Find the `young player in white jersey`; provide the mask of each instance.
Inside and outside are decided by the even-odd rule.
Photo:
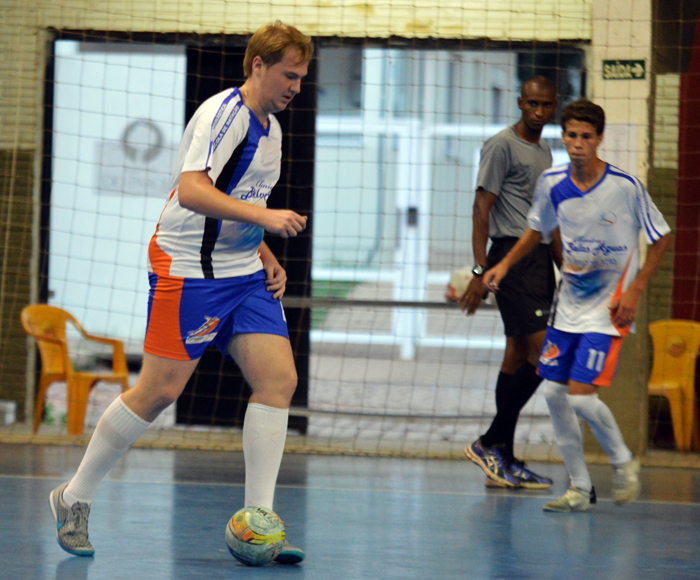
[[[298,92],[313,52],[311,40],[293,27],[278,23],[260,28],[249,41],[244,59],[245,84],[223,92],[204,102],[189,122],[182,140],[170,194],[149,247],[149,282],[148,321],[142,369],[136,385],[108,406],[96,428],[75,477],[51,492],[50,503],[56,521],[59,546],[74,555],[93,556],[87,525],[92,497],[107,472],[165,408],[175,401],[182,392],[206,346],[211,343],[236,361],[253,390],[244,420],[243,443],[245,459],[245,506],[273,507],[274,491],[286,439],[289,405],[298,381],[281,301],[285,290],[286,273],[262,239],[264,231],[292,238],[305,228],[307,218],[289,210],[266,209],[266,200],[279,177],[281,162],[281,130],[273,114],[283,110]],[[304,552],[286,543],[276,561],[291,564],[303,561]]]
[[[625,444],[618,426],[609,408],[598,398],[597,391],[600,386],[609,386],[616,370],[622,338],[632,330],[640,297],[671,242],[670,229],[639,180],[599,159],[597,149],[603,138],[605,116],[602,107],[584,99],[568,105],[562,113],[563,141],[571,160],[570,164],[545,171],[539,179],[534,202],[528,217],[529,227],[506,257],[484,276],[484,282],[494,291],[511,266],[537,246],[541,238],[558,227],[561,235],[563,255],[562,277],[539,362],[538,372],[545,380],[544,392],[550,411],[559,449],[571,480],[571,486],[563,497],[544,506],[545,511],[570,512],[589,510],[596,503],[595,492],[584,458],[582,436],[577,416],[585,420],[610,459],[613,469],[613,497],[618,504],[634,501],[640,493],[639,463]],[[645,264],[639,269],[639,237],[641,231],[649,247]]]

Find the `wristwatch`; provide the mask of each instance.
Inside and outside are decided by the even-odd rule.
[[[475,265],[472,269],[472,274],[477,277],[482,277],[485,272],[486,268],[484,266],[480,265]]]

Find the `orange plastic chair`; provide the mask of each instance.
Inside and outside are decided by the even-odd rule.
[[[695,422],[695,375],[696,361],[700,348],[700,323],[686,320],[662,320],[649,324],[649,331],[653,340],[654,353],[652,370],[648,385],[648,394],[665,397],[669,402],[674,436],[677,448],[684,451],[690,450],[694,438],[699,438]]]
[[[43,304],[25,306],[21,313],[21,321],[26,333],[37,341],[42,363],[42,370],[36,399],[33,432],[37,432],[43,414],[46,392],[50,384],[57,381],[65,381],[67,385],[67,430],[69,435],[79,435],[83,433],[85,417],[90,389],[99,381],[122,384],[122,392],[128,390],[128,371],[122,341],[90,335],[71,314],[59,308]],[[66,322],[71,322],[86,339],[113,346],[112,374],[81,372],[75,371],[70,358],[66,336]]]

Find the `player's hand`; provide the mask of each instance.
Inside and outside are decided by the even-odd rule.
[[[482,278],[486,290],[493,292],[498,292],[500,281],[504,278],[508,271],[508,269],[501,261],[497,265],[485,272]]]
[[[273,298],[279,300],[285,294],[287,277],[286,272],[278,262],[274,261],[273,263],[264,264],[263,268],[266,274],[266,290],[273,293]]]
[[[614,298],[609,306],[611,314],[611,320],[613,324],[622,335],[629,333],[631,324],[635,321],[638,304],[642,293],[630,288],[617,299]]]
[[[473,315],[489,292],[483,282],[483,278],[479,276],[473,276],[470,281],[465,292],[459,300],[462,312],[466,309],[468,316]]]
[[[265,230],[271,233],[277,234],[284,238],[295,237],[299,233],[305,229],[307,221],[307,216],[302,216],[291,210],[266,210],[265,217],[262,224]]]

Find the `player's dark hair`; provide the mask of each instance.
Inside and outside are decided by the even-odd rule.
[[[591,124],[596,130],[597,135],[602,135],[605,127],[605,114],[603,108],[587,99],[582,98],[566,106],[563,110],[561,123],[563,131],[566,131],[566,125],[568,121],[575,120]]]
[[[249,40],[243,62],[244,73],[246,78],[251,77],[253,59],[257,56],[261,57],[266,66],[271,66],[281,61],[287,49],[292,48],[298,50],[300,55],[298,64],[305,64],[311,60],[314,48],[311,39],[292,26],[283,24],[279,19],[273,24],[264,26],[257,30]]]

